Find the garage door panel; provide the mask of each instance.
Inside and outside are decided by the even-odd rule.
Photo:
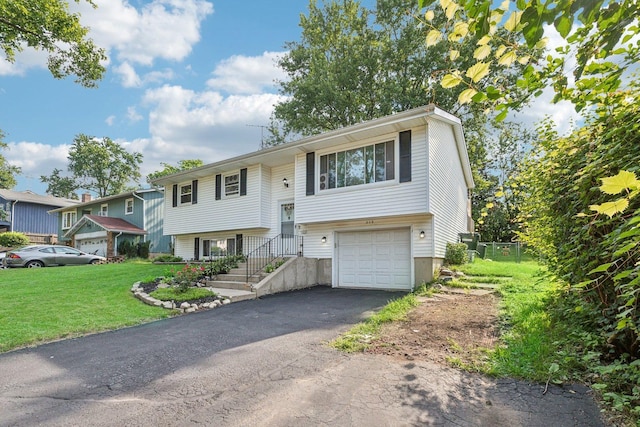
[[[411,264],[410,233],[409,229],[396,229],[392,230],[379,230],[356,232],[346,232],[338,234],[338,258],[337,262],[338,276],[338,286],[347,287],[381,288],[390,289],[411,289]]]

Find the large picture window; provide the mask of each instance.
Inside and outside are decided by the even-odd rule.
[[[353,186],[385,181],[394,179],[394,141],[380,143],[320,156],[320,172],[319,189],[323,190]]]

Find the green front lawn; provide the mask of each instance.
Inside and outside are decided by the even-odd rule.
[[[120,264],[114,264],[43,268],[39,269],[14,269],[0,270],[0,352],[58,339],[125,327],[167,317],[173,314],[168,310],[147,305],[134,298],[130,290],[133,283],[145,279],[164,275],[167,267],[146,262],[129,262]]]

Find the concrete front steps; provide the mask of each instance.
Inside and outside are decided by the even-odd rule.
[[[254,289],[254,285],[261,281],[263,275],[257,275],[246,280],[246,263],[240,263],[237,268],[231,270],[226,274],[221,274],[217,276],[215,280],[207,281],[207,287],[216,293],[226,297],[234,302],[252,299],[256,299],[257,295]]]

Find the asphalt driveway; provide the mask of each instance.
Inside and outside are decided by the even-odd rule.
[[[424,362],[400,363],[383,356],[344,355],[323,344],[381,307],[399,294],[376,291],[337,290],[319,287],[313,289],[286,293],[117,331],[62,341],[0,355],[0,426],[46,425],[147,426],[221,425],[226,426],[303,426],[307,425],[358,426],[390,426],[411,425],[600,426],[599,410],[584,387],[553,387],[543,396],[543,386],[508,380],[493,380]]]

